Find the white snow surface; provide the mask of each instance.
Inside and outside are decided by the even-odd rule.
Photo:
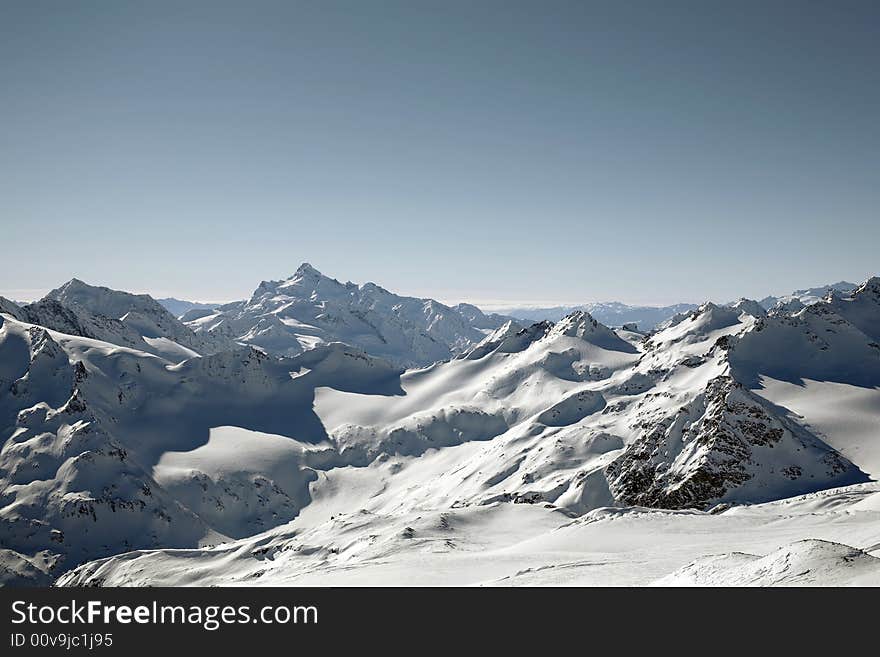
[[[402,584],[545,585],[782,585],[877,584],[880,552],[880,421],[880,279],[870,279],[853,291],[789,312],[772,312],[746,299],[729,307],[706,303],[653,334],[612,330],[581,310],[554,323],[486,325],[443,360],[405,370],[351,346],[319,339],[282,359],[253,348],[179,359],[38,327],[8,313],[0,316],[0,415],[4,444],[0,459],[0,531],[10,552],[0,556],[11,583],[59,576],[64,585],[287,585]],[[300,336],[326,321],[327,300],[342,294],[349,313],[355,290],[385,296],[302,269],[290,280],[263,285],[250,302]],[[371,311],[400,328],[400,315],[377,307]],[[208,314],[205,327],[230,321]],[[360,335],[346,315],[339,323]]]
[[[733,508],[722,513],[603,507],[574,519],[540,505],[513,505],[501,503],[441,511],[421,510],[404,515],[378,514],[367,509],[324,516],[322,523],[296,530],[293,526],[205,550],[135,552],[87,564],[64,576],[59,584],[147,585],[425,585],[552,586],[711,585],[880,585],[880,560],[869,553],[880,548],[880,509],[860,509],[859,505],[878,498],[880,490],[872,484],[825,491],[779,502]]]

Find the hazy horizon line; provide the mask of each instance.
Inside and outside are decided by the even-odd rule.
[[[469,297],[452,297],[442,294],[427,294],[389,289],[392,294],[405,297],[434,300],[449,306],[460,304],[474,305],[484,310],[495,312],[501,309],[534,309],[579,306],[601,303],[618,303],[635,306],[660,308],[678,304],[695,304],[715,300],[707,298],[700,300],[681,300],[668,303],[652,301],[648,302],[621,299],[579,300],[530,299],[526,300],[488,299]],[[200,298],[196,295],[187,295],[164,290],[156,292],[145,289],[124,289],[101,283],[86,282],[90,285],[105,287],[134,294],[146,294],[156,300],[169,299],[199,304],[224,305],[249,298],[251,295],[210,299]],[[0,288],[0,296],[17,303],[32,303],[43,298],[55,288]]]
[[[722,300],[709,296],[699,299],[683,299],[660,301],[645,301],[622,297],[613,299],[589,300],[530,299],[509,299],[489,298],[464,294],[453,294],[448,291],[437,291],[433,293],[423,293],[402,289],[392,289],[373,281],[366,281],[357,285],[372,283],[381,287],[398,296],[435,300],[448,306],[453,306],[463,303],[473,305],[487,312],[498,312],[515,309],[526,310],[535,310],[547,308],[574,307],[595,304],[621,303],[625,305],[652,308],[660,308],[681,304],[691,304],[698,305],[706,302],[729,303],[737,299],[728,299]],[[197,294],[193,295],[167,290],[127,289],[104,282],[84,281],[89,285],[105,287],[134,294],[147,294],[156,300],[171,299],[199,304],[222,305],[250,298],[251,293],[211,299],[201,298]],[[0,296],[17,303],[26,304],[40,300],[59,286],[47,288],[0,288]],[[837,281],[805,286],[797,289],[813,289],[843,283],[857,285],[873,275],[869,274],[854,281],[842,278]],[[784,296],[797,290],[789,290],[785,292],[767,293],[753,297],[744,297],[759,300],[768,296]]]

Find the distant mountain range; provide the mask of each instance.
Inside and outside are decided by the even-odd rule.
[[[682,303],[665,306],[649,306],[631,305],[612,301],[581,304],[543,307],[499,307],[497,312],[524,321],[556,321],[576,311],[588,312],[592,317],[609,326],[620,327],[626,324],[634,324],[642,331],[650,331],[677,315],[688,313],[698,308],[698,304]],[[841,281],[833,284],[800,290],[781,297],[768,296],[758,301],[767,311],[781,301],[787,303],[796,301],[804,305],[812,304],[822,299],[830,292],[846,293],[856,289],[856,284]]]
[[[199,310],[209,310],[215,308],[218,304],[213,304],[198,302],[187,301],[174,298],[160,298],[155,300],[164,307],[177,318],[189,311],[194,309]]]
[[[812,288],[801,289],[780,297],[770,296],[763,298],[759,302],[765,309],[769,309],[780,303],[785,304],[790,304],[794,301],[805,306],[816,303],[826,298],[829,294],[839,296],[851,292],[857,288],[857,284],[844,281],[831,284]]]
[[[295,355],[319,344],[341,342],[362,348],[369,353],[405,367],[422,366],[452,357],[510,319],[499,315],[482,313],[478,307],[466,304],[450,307],[434,300],[399,296],[373,283],[362,284],[344,283],[324,275],[307,263],[303,263],[290,278],[279,281],[262,281],[249,300],[230,303],[214,308],[192,307],[179,317],[197,335],[219,338],[255,346],[277,355]],[[174,307],[181,308],[184,302],[175,300]]]
[[[627,305],[619,302],[603,302],[576,305],[545,307],[515,307],[498,309],[505,314],[523,321],[558,321],[573,312],[586,312],[599,321],[609,326],[621,327],[625,324],[635,324],[640,330],[650,330],[677,314],[691,311],[697,308],[697,304],[682,303],[661,307]]]
[[[408,583],[436,572],[461,573],[465,581],[567,577],[612,569],[611,582],[629,581],[610,556],[571,560],[572,551],[613,544],[612,553],[630,547],[633,528],[645,549],[625,565],[683,581],[712,581],[713,532],[725,526],[724,551],[735,550],[765,532],[760,554],[784,568],[780,545],[806,539],[835,540],[790,550],[814,572],[845,573],[851,561],[858,564],[858,577],[880,583],[880,561],[876,560],[880,462],[880,278],[869,279],[851,290],[806,290],[765,303],[744,299],[725,306],[708,302],[666,318],[653,333],[610,327],[582,309],[555,321],[522,322],[463,304],[456,307],[395,294],[374,284],[340,283],[304,263],[289,279],[262,282],[249,299],[213,308],[190,308],[178,319],[154,299],[71,280],[32,305],[0,300],[0,583],[102,585],[358,582]]]

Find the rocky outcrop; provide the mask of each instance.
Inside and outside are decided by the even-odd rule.
[[[667,417],[638,428],[642,434],[605,470],[611,492],[624,504],[673,509],[706,508],[721,501],[758,502],[866,480],[867,476],[841,455],[803,428],[796,425],[765,401],[728,376],[721,376],[711,380],[704,392],[693,401]]]

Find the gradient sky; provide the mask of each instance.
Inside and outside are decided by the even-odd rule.
[[[24,0],[0,3],[0,295],[34,297],[74,276],[116,288],[213,301],[247,297],[261,280],[287,277],[305,260],[340,280],[374,281],[392,290],[450,301],[553,303],[601,300],[653,303],[760,296],[845,279],[858,281],[880,270],[880,2],[379,2],[47,2]]]

